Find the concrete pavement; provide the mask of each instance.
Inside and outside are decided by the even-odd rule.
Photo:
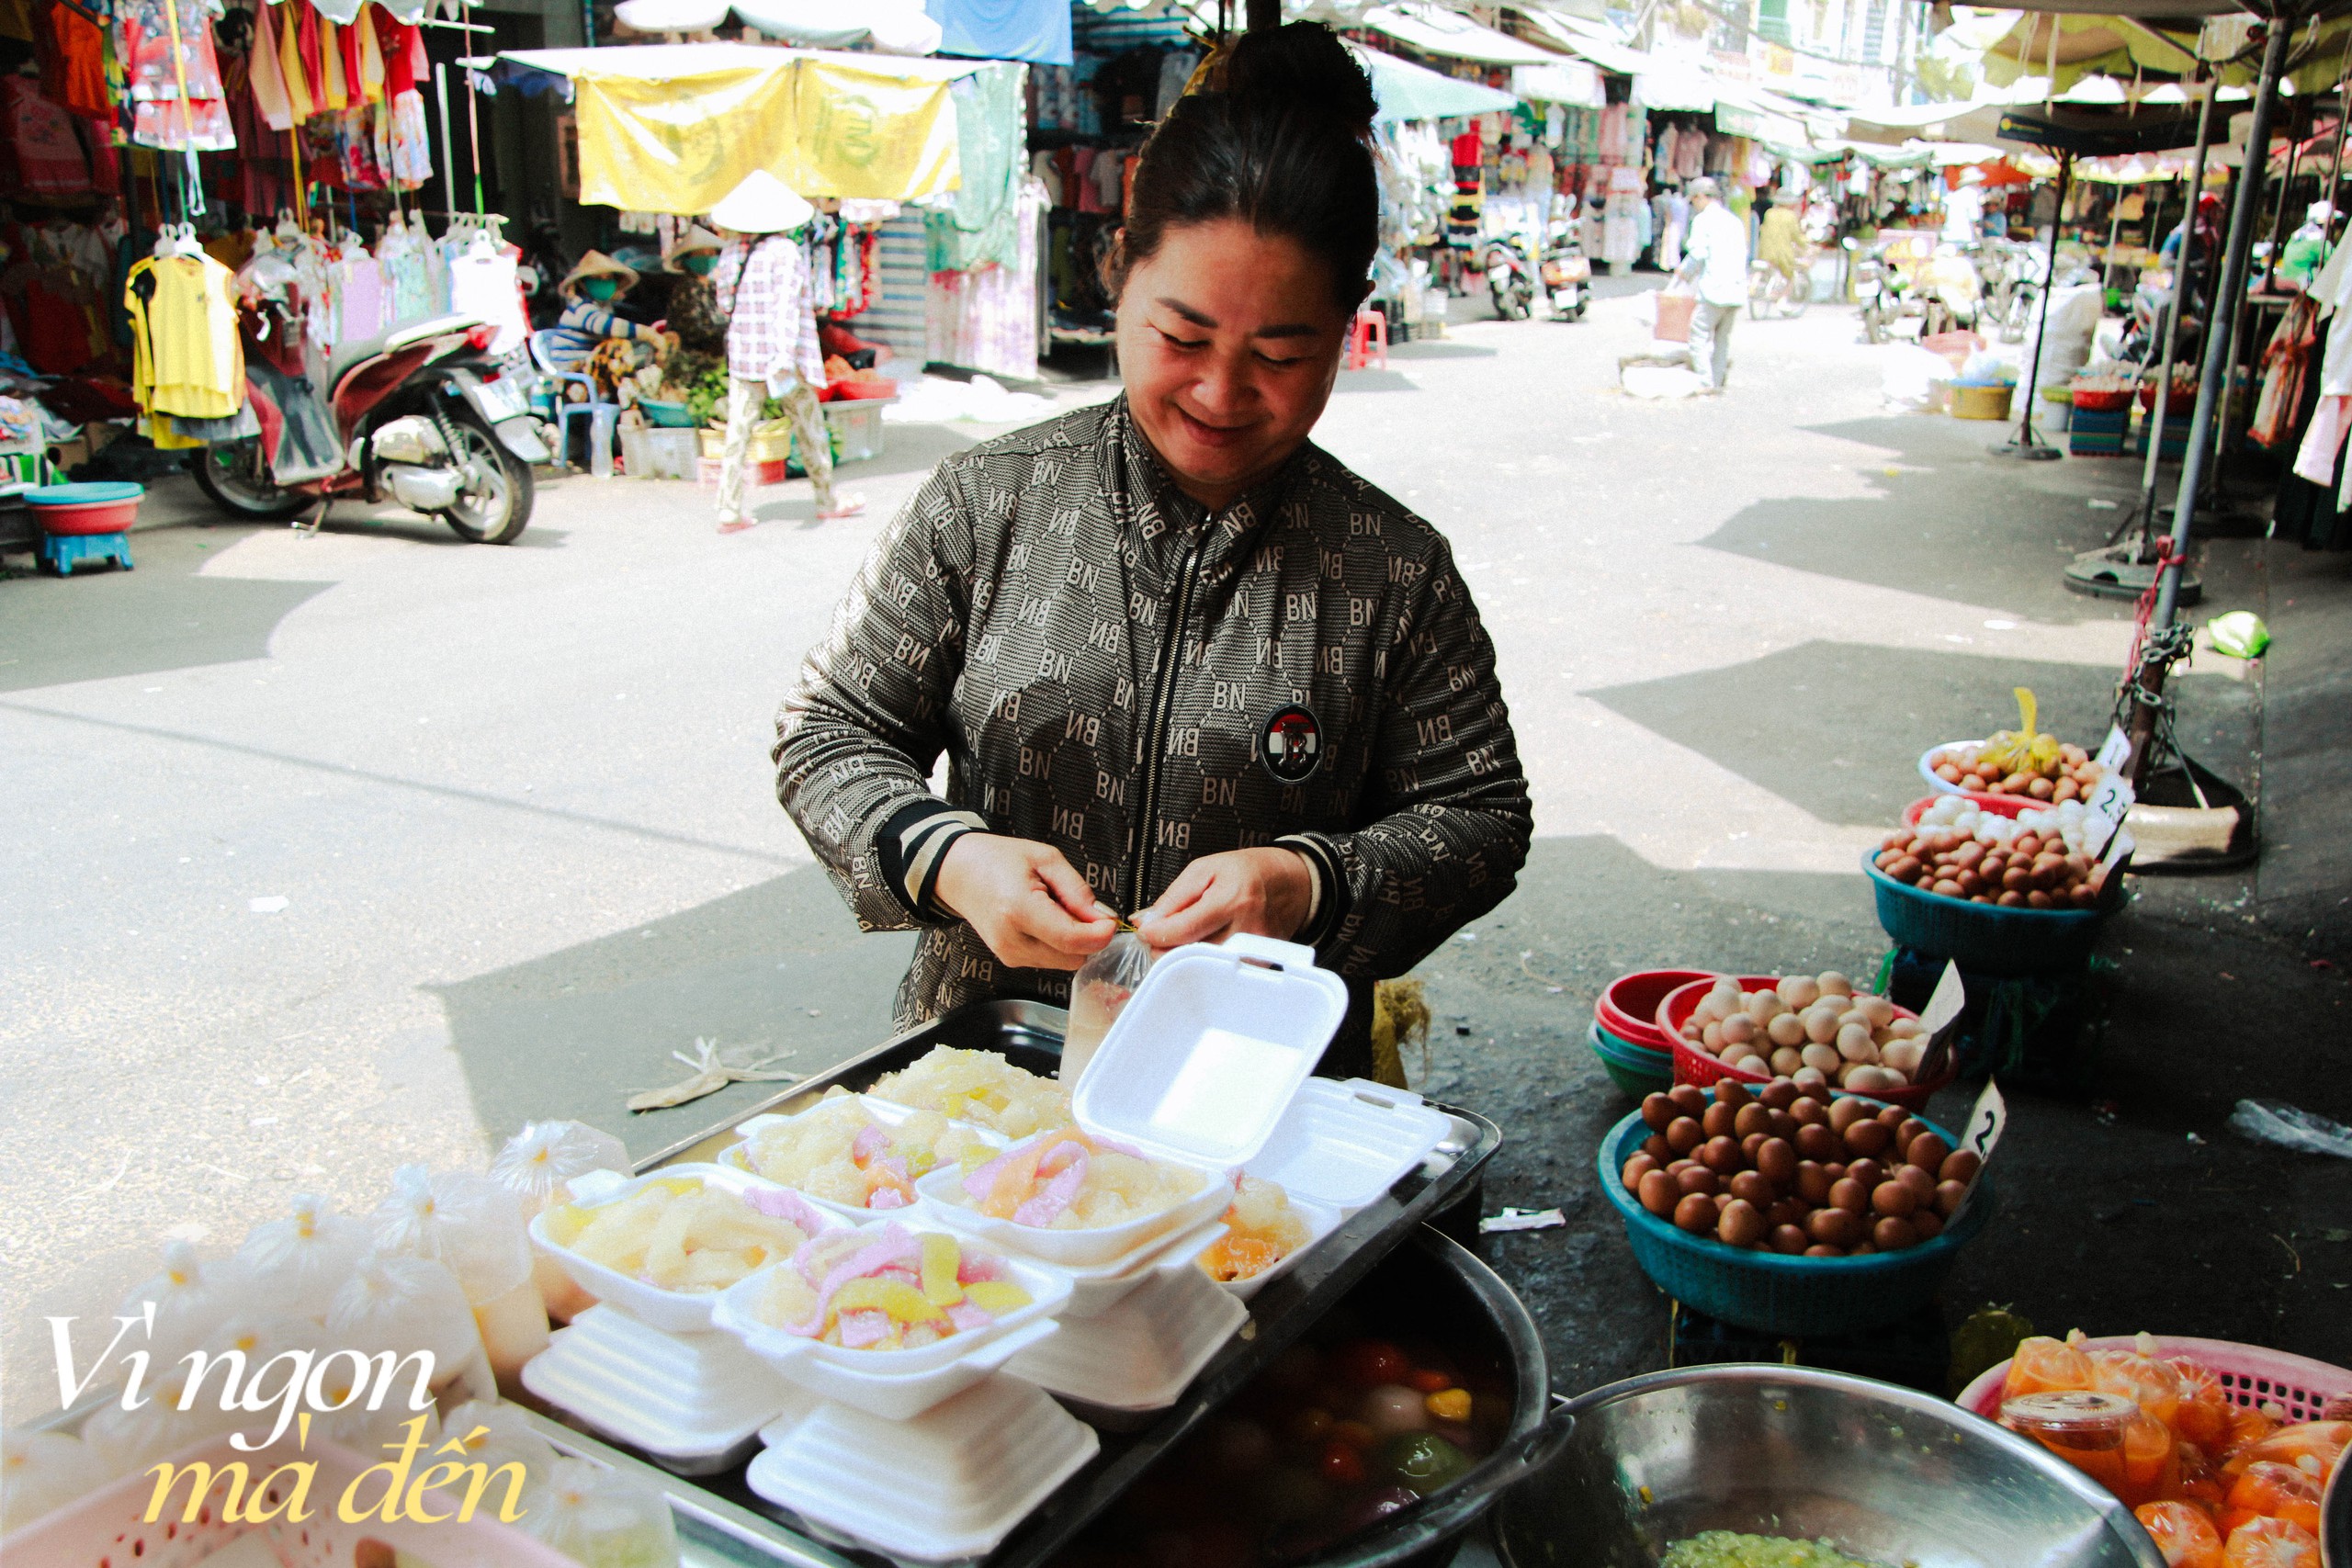
[[[877,529],[937,458],[987,430],[892,425],[887,458],[842,472],[874,504],[866,518],[817,525],[804,485],[766,493],[754,531],[716,536],[707,493],[679,483],[575,479],[550,485],[516,547],[473,548],[414,517],[353,508],[318,536],[205,523],[191,492],[164,487],[129,576],[0,581],[0,773],[17,808],[0,910],[11,982],[0,1018],[0,1324],[11,1422],[55,1397],[28,1334],[41,1314],[101,1312],[152,1266],[164,1234],[224,1247],[300,1190],[369,1207],[397,1162],[475,1163],[525,1119],[577,1115],[657,1148],[757,1089],[631,1120],[622,1096],[684,1073],[668,1056],[700,1037],[772,1051],[806,1071],[881,1037],[907,938],[858,936],[773,797],[765,754],[775,705]],[[1343,378],[1317,439],[1447,531],[1494,636],[1536,795],[1539,846],[1514,900],[1425,966],[1442,1021],[1431,1090],[1506,1113],[1488,1201],[1567,1205],[1571,1229],[1498,1239],[1492,1255],[1544,1311],[1564,1387],[1657,1363],[1663,1308],[1634,1271],[1589,1169],[1596,1134],[1623,1110],[1580,1045],[1592,990],[1619,970],[1653,963],[1871,971],[1883,947],[1855,860],[1909,798],[1924,746],[2011,723],[2010,686],[2032,684],[2060,733],[2096,743],[2129,634],[2127,608],[2066,595],[2056,569],[2101,537],[2137,484],[2136,463],[2005,465],[1983,456],[1997,428],[1880,412],[1877,361],[1841,310],[1742,325],[1727,397],[1654,405],[1615,391],[1614,359],[1639,341],[1629,299],[1602,299],[1584,324],[1473,322]],[[2352,1117],[2342,1015],[2346,949],[2341,663],[2352,604],[2342,562],[2246,543],[2216,546],[2207,604],[2267,610],[2293,689],[2209,656],[2182,684],[2185,730],[2204,760],[2244,779],[2269,722],[2287,721],[2271,857],[2252,875],[2154,884],[2120,931],[2103,1110],[2024,1097],[2009,1212],[1964,1262],[1952,1300],[2017,1299],[2048,1328],[2225,1332],[2345,1359],[2352,1168],[2250,1148],[2219,1127],[2236,1094],[2266,1092]]]

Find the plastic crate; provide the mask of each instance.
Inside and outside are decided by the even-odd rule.
[[[2168,460],[2179,459],[2185,453],[2193,419],[2190,414],[2175,414],[2171,411],[2180,405],[2168,402],[2167,409],[2168,416],[2165,422],[2161,442],[2160,457]],[[2137,432],[2134,446],[2138,454],[2144,455],[2147,449],[2151,421],[2143,418]]]
[[[2122,454],[2126,430],[2131,419],[2127,409],[2095,410],[2076,406],[2073,411],[2068,432],[2068,451],[2075,456],[2119,456]]]
[[[1774,1076],[1729,1067],[1713,1056],[1693,1047],[1680,1033],[1680,1028],[1713,985],[1713,977],[1679,987],[1661,1001],[1657,1014],[1659,1032],[1671,1041],[1674,1081],[1705,1087],[1727,1077],[1750,1086],[1769,1083]],[[1958,1075],[1956,1055],[1945,1074],[1933,1081],[1910,1085],[1901,1089],[1882,1090],[1865,1098],[1901,1105],[1917,1114],[1924,1111],[1933,1095]],[[1778,976],[1738,976],[1742,991],[1760,989],[1777,984]],[[1898,1017],[1918,1018],[1911,1010],[1896,1007]],[[1841,1098],[1849,1092],[1833,1087],[1830,1092]]]
[[[1650,1280],[1673,1299],[1724,1322],[1776,1334],[1810,1337],[1849,1334],[1906,1319],[1932,1301],[1964,1245],[1983,1230],[1996,1204],[1989,1171],[1979,1175],[1973,1196],[1953,1224],[1932,1240],[1904,1251],[1840,1258],[1813,1258],[1743,1249],[1685,1232],[1648,1213],[1623,1186],[1621,1170],[1649,1131],[1637,1111],[1623,1119],[1603,1140],[1597,1161],[1601,1189],[1622,1216],[1637,1262]],[[1928,1122],[1948,1143],[1956,1143],[1948,1131]]]
[[[1625,1043],[1596,1025],[1588,1030],[1588,1045],[1599,1059],[1606,1075],[1620,1091],[1637,1100],[1653,1092],[1663,1092],[1672,1086],[1672,1057],[1668,1054]]]
[[[696,479],[698,459],[696,433],[691,428],[623,426],[618,433],[623,464],[628,477],[638,479],[674,479],[691,480]]]
[[[2194,1337],[2153,1336],[2160,1358],[2188,1357],[2214,1372],[2232,1404],[2250,1408],[2272,1402],[2285,1409],[2287,1425],[2318,1420],[2330,1401],[2352,1397],[2352,1371],[2310,1359],[2241,1343]],[[1988,1419],[1997,1417],[2009,1361],[2006,1359],[1973,1380],[1955,1403]],[[2086,1338],[2081,1347],[2087,1349],[2137,1349],[2137,1336]]]
[[[893,399],[840,400],[822,405],[833,440],[835,462],[842,463],[882,457],[886,446],[881,412]]]

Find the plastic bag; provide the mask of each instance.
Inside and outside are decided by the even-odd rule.
[[[356,1263],[352,1276],[338,1292],[325,1320],[326,1338],[333,1348],[355,1349],[372,1355],[390,1350],[401,1357],[422,1350],[433,1356],[436,1389],[481,1354],[482,1348],[469,1304],[455,1276],[439,1261],[372,1250]]]
[[[559,1459],[527,1494],[526,1512],[520,1527],[585,1568],[677,1568],[679,1554],[670,1506],[661,1491],[582,1459]]]
[[[155,1367],[178,1359],[212,1335],[230,1316],[248,1309],[253,1301],[249,1278],[236,1258],[205,1263],[188,1243],[175,1241],[165,1245],[164,1271],[130,1292],[117,1309],[117,1316],[138,1316],[151,1301],[155,1308],[152,1336],[142,1338],[137,1327],[123,1337],[121,1350],[147,1349]]]
[[[254,1296],[278,1312],[322,1320],[356,1261],[371,1245],[368,1225],[356,1218],[334,1214],[329,1199],[314,1194],[300,1194],[293,1198],[290,1217],[260,1224],[251,1232],[234,1259],[250,1280]]]
[[[472,1399],[449,1411],[444,1424],[447,1434],[466,1443],[466,1462],[484,1462],[492,1471],[508,1462],[521,1463],[532,1483],[547,1479],[561,1455],[534,1427],[517,1405]]]
[[[500,1298],[526,1281],[530,1274],[531,1254],[517,1200],[509,1189],[490,1178],[459,1173],[430,1174],[424,1166],[413,1164],[397,1168],[392,1177],[393,1192],[374,1212],[374,1242],[379,1251],[430,1258],[444,1264],[456,1278],[469,1302],[477,1305]]]
[[[1894,409],[1905,412],[1925,412],[1934,407],[1936,384],[1949,383],[1955,372],[1944,357],[1913,344],[1891,344],[1882,364],[1882,393],[1883,400]]]
[[[1155,962],[1159,953],[1132,931],[1123,931],[1103,949],[1088,959],[1073,978],[1060,1067],[1057,1077],[1073,1090],[1109,1030]]]
[[[10,1429],[0,1432],[0,1534],[14,1531],[82,1497],[113,1477],[96,1452],[76,1436],[62,1433]]]
[[[2278,1100],[2239,1100],[2226,1125],[2248,1139],[2306,1153],[2352,1159],[2352,1128]]]
[[[2020,724],[2018,730],[1997,732],[1987,739],[1981,754],[1981,761],[1999,767],[2005,773],[2025,773],[2041,776],[2053,773],[2060,760],[2060,744],[2054,735],[2038,731],[2038,701],[2029,688],[2018,687],[2012,690],[2019,707]]]
[[[599,1168],[630,1176],[634,1172],[623,1142],[611,1134],[576,1122],[550,1121],[528,1123],[505,1144],[490,1166],[491,1178],[514,1193],[526,1223],[562,1197],[566,1184],[573,1178]]]

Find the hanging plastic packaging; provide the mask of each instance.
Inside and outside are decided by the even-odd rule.
[[[548,1207],[568,1197],[570,1180],[595,1170],[608,1170],[625,1176],[634,1174],[625,1145],[614,1135],[576,1122],[552,1121],[529,1123],[509,1140],[491,1164],[491,1177],[515,1193],[526,1225]],[[534,1277],[549,1319],[567,1324],[596,1299],[580,1287],[553,1258],[541,1254],[534,1258]]]
[[[165,1244],[164,1272],[134,1288],[117,1309],[117,1316],[141,1317],[147,1303],[154,1303],[152,1331],[143,1340],[135,1327],[119,1346],[123,1352],[146,1349],[154,1367],[176,1360],[211,1336],[230,1316],[247,1308],[253,1300],[244,1269],[234,1259],[208,1263],[200,1259],[190,1245],[177,1241]]]
[[[482,1353],[481,1337],[462,1288],[446,1267],[433,1259],[370,1251],[356,1262],[351,1279],[340,1289],[324,1323],[329,1345],[373,1355],[390,1350],[402,1359],[421,1350],[433,1357],[432,1390],[436,1393],[461,1378]]]
[[[497,1179],[463,1173],[430,1174],[423,1165],[410,1165],[394,1171],[392,1194],[375,1212],[375,1241],[380,1250],[437,1260],[454,1274],[471,1306],[494,1375],[509,1380],[548,1342],[548,1325],[544,1306],[532,1281],[532,1255],[516,1196]]]
[[[248,1278],[253,1296],[276,1312],[322,1320],[342,1283],[350,1277],[352,1267],[371,1244],[368,1226],[357,1219],[333,1213],[330,1199],[315,1194],[298,1194],[292,1201],[290,1216],[254,1227],[234,1258]]]
[[[676,1568],[680,1559],[671,1511],[665,1497],[658,1490],[583,1460],[560,1458],[529,1494],[522,1528],[586,1568]]]
[[[1088,959],[1073,978],[1058,1080],[1074,1089],[1101,1043],[1158,957],[1158,953],[1129,930],[1115,935],[1110,944]]]
[[[446,1434],[465,1443],[465,1461],[485,1463],[493,1474],[503,1465],[513,1463],[522,1465],[529,1486],[548,1479],[560,1454],[530,1423],[518,1405],[473,1399],[450,1410],[443,1424]],[[503,1499],[505,1489],[503,1477],[493,1481],[488,1494]]]
[[[80,1437],[62,1433],[10,1429],[0,1432],[0,1533],[11,1533],[81,1497],[112,1478],[97,1454]]]

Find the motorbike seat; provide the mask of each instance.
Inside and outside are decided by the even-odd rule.
[[[480,323],[478,318],[462,314],[447,314],[408,322],[368,337],[338,343],[329,353],[329,389],[339,387],[348,374],[369,360],[433,338],[465,331]]]

